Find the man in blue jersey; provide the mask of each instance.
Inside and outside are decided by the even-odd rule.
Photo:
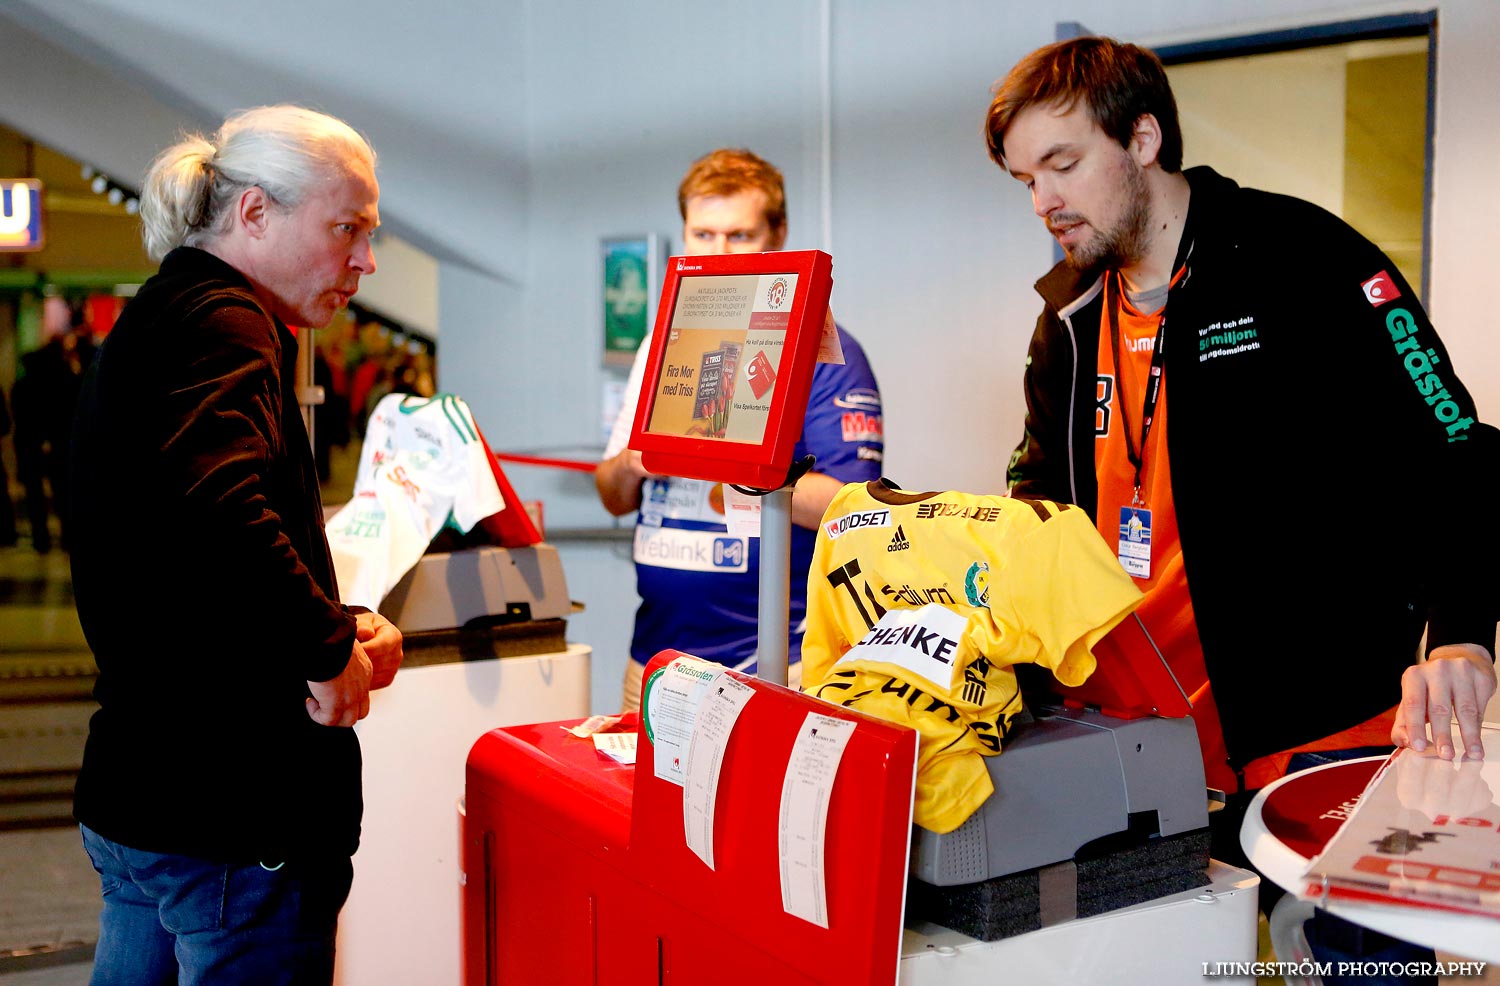
[[[756,671],[759,539],[728,535],[721,484],[648,474],[638,452],[627,448],[650,345],[647,339],[638,352],[626,388],[626,399],[595,477],[603,505],[616,516],[639,511],[633,544],[640,598],[625,678],[624,709],[638,707],[643,666],[658,651],[670,647],[749,673]],[[840,327],[838,332],[846,363],[819,363],[815,368],[804,425],[794,456],[815,455],[815,468],[796,483],[792,498],[789,675],[794,688],[800,677],[800,652],[807,574],[814,543],[814,531],[830,501],[843,484],[879,478],[883,456],[882,411],[876,379],[859,344]],[[694,162],[678,188],[685,255],[779,251],[786,237],[786,206],[782,176],[775,167],[745,149],[719,149]]]

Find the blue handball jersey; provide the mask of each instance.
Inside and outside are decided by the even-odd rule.
[[[636,617],[630,656],[641,664],[668,647],[751,673],[756,671],[760,539],[728,534],[719,484],[660,476],[645,481],[634,543],[638,593],[643,600]],[[810,453],[816,457],[815,470],[849,484],[879,478],[883,459],[882,407],[875,377],[859,344],[840,327],[838,333],[846,363],[816,364],[803,429],[794,453],[797,459]],[[793,524],[790,562],[789,661],[799,660],[806,599],[806,581],[815,542],[815,532]]]

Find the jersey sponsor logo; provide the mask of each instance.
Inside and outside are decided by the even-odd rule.
[[[338,525],[329,532],[336,538],[376,540],[381,538],[387,515],[385,508],[379,501],[375,492],[370,489],[355,494],[354,509],[341,510],[337,516],[340,520]],[[375,502],[361,502],[361,498],[367,498]]]
[[[992,523],[998,521],[1002,508],[990,506],[967,506],[960,503],[938,502],[927,502],[917,504],[916,518],[921,519],[933,519],[945,517],[954,517],[986,523]]]
[[[895,533],[887,546],[887,552],[903,551],[910,548],[911,544],[904,534],[902,527],[898,525]]]
[[[988,607],[990,595],[989,578],[989,565],[981,560],[970,565],[965,575],[965,594],[967,602],[975,608]]]
[[[658,477],[647,481],[644,486],[640,522],[659,527],[663,519],[692,520],[724,524],[723,510],[714,510],[713,491],[717,484],[671,477]]]
[[[823,523],[823,530],[829,540],[833,540],[852,530],[863,528],[888,527],[891,525],[890,514],[888,510],[857,511]]]
[[[881,398],[878,392],[869,388],[854,388],[833,400],[834,405],[841,408],[858,409],[869,409],[880,410],[882,406]]]
[[[744,540],[736,537],[718,537],[714,539],[713,554],[713,563],[717,569],[727,567],[738,569],[744,567],[747,562]]]
[[[904,582],[899,588],[886,583],[881,590],[882,595],[907,604],[913,607],[918,607],[931,603],[954,605],[956,601],[950,590],[945,586],[926,588],[916,588]]]
[[[382,478],[385,478],[397,486],[406,497],[413,502],[417,501],[421,494],[421,487],[408,475],[404,466],[398,465],[387,473],[382,474]]]
[[[1135,353],[1144,352],[1154,352],[1155,340],[1155,336],[1147,336],[1139,338],[1127,338],[1124,340],[1126,348],[1131,352]]]
[[[636,564],[683,571],[741,573],[748,571],[748,546],[744,538],[727,536],[719,532],[637,526],[633,553]]]
[[[1383,270],[1360,285],[1368,302],[1375,308],[1401,297],[1401,293],[1387,271]]]
[[[1386,324],[1397,354],[1401,355],[1403,364],[1417,390],[1438,421],[1445,426],[1449,443],[1468,439],[1466,432],[1475,423],[1474,419],[1463,415],[1461,407],[1452,397],[1438,372],[1433,368],[1442,362],[1435,347],[1423,347],[1417,337],[1418,323],[1406,308],[1396,308],[1387,315]]]
[[[947,691],[952,685],[958,646],[967,624],[965,617],[934,602],[916,609],[889,610],[879,621],[838,663],[853,661],[873,661],[896,665],[918,676],[938,689]]]
[[[878,462],[883,462],[883,450],[862,445],[856,451],[856,456],[858,460],[866,460]]]
[[[964,701],[981,707],[985,702],[986,690],[986,684],[983,676],[975,666],[980,662],[975,662],[975,665],[964,668],[962,696]]]
[[[873,691],[882,696],[894,696],[913,710],[951,724],[964,727],[986,749],[996,754],[1001,751],[1003,741],[1012,730],[1004,708],[999,711],[995,722],[960,712],[952,703],[921,689],[912,683],[893,676],[887,676]],[[868,688],[854,693],[850,687],[858,677],[858,671],[840,671],[836,668],[816,690],[817,697],[846,707],[861,708],[863,699],[872,693]],[[965,698],[970,692],[969,681],[973,675],[983,676],[988,673],[989,661],[980,656],[965,671]]]
[[[861,411],[846,411],[841,416],[842,441],[847,442],[883,441],[883,422],[881,414]]]
[[[830,585],[835,587],[843,586],[849,594],[852,602],[867,628],[873,628],[878,620],[886,614],[886,608],[880,604],[866,581],[861,580],[857,589],[853,581],[861,572],[860,561],[856,558],[828,573],[826,577]],[[870,609],[865,608],[864,601],[869,601]],[[864,600],[860,599],[863,592]]]

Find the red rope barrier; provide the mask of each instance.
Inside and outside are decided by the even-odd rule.
[[[492,452],[495,458],[503,462],[507,462],[590,473],[596,472],[597,462],[553,458],[498,452]]]

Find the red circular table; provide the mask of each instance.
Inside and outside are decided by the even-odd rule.
[[[1309,859],[1322,850],[1386,757],[1375,757],[1329,764],[1289,775],[1264,788],[1250,804],[1239,836],[1243,850],[1263,876],[1292,893],[1300,892],[1306,882],[1303,876]],[[1321,906],[1341,917],[1389,935],[1468,958],[1500,963],[1500,919],[1420,908],[1330,900]],[[1490,790],[1500,792],[1500,729],[1483,729],[1487,758],[1483,771],[1491,777]]]

